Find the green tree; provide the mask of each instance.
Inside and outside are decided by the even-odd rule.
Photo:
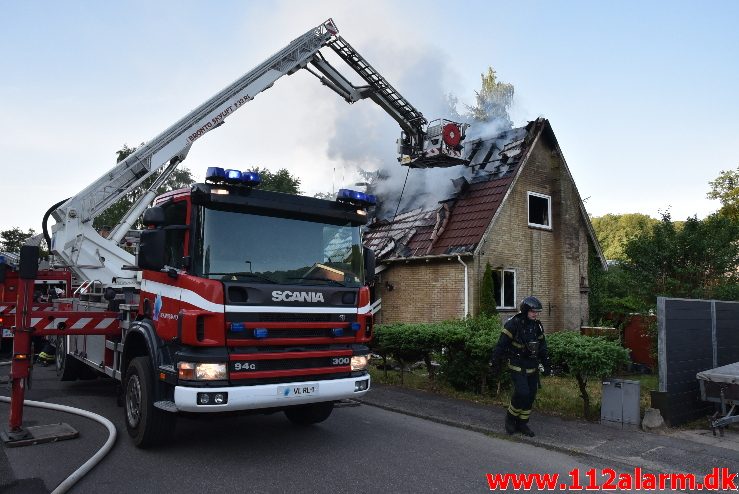
[[[481,87],[480,91],[476,91],[475,106],[466,106],[470,116],[474,121],[483,122],[499,121],[504,123],[505,127],[509,128],[513,126],[508,111],[513,102],[514,94],[514,87],[512,84],[498,81],[496,72],[492,67],[488,67],[487,73],[481,75]],[[450,104],[454,106],[455,97],[449,96]]]
[[[613,322],[613,318],[619,319],[623,315],[634,313],[644,313],[654,306],[654,301],[644,296],[644,291],[623,264],[612,265],[605,272],[596,259],[597,266],[592,266],[589,277],[590,285],[589,301],[590,319],[591,323],[596,325],[605,320]]]
[[[118,224],[131,207],[152,184],[161,171],[148,178],[139,186],[120,199],[99,215],[93,221],[94,227],[99,229],[105,227],[113,227]],[[162,186],[157,189],[157,194],[161,194],[165,192],[189,186],[194,182],[191,171],[186,168],[176,168]],[[122,148],[116,152],[118,162],[123,160],[136,151],[137,147],[130,147],[125,143]],[[140,218],[133,226],[135,228],[141,228]]]
[[[633,214],[607,214],[603,216],[591,218],[591,222],[603,252],[606,259],[613,260],[625,260],[625,255],[624,250],[625,246],[631,238],[649,231],[660,221],[643,214],[635,213]]]
[[[8,230],[0,231],[0,251],[16,254],[20,254],[21,247],[27,243],[30,245],[37,245],[40,249],[40,259],[48,259],[49,254],[46,241],[40,237],[30,242],[27,241],[36,235],[35,229],[30,229],[26,232],[22,232],[17,226]]]
[[[668,212],[651,231],[631,239],[625,247],[626,261],[625,266],[636,285],[637,295],[652,305],[656,296],[695,298],[720,298],[724,285],[736,283],[739,266],[739,221],[716,213],[701,221],[694,217],[687,219],[681,228],[676,228]]]
[[[720,200],[722,206],[719,213],[739,221],[739,165],[735,170],[729,170],[721,171],[718,177],[709,183],[711,190],[707,193],[707,198]]]
[[[35,235],[35,231],[29,228],[28,232],[24,232],[18,227],[14,227],[0,232],[0,250],[10,253],[19,254],[21,248],[27,239]]]
[[[498,314],[496,306],[496,302],[494,296],[494,288],[492,272],[492,268],[490,264],[486,262],[486,266],[483,279],[481,286],[480,307],[480,316],[493,316]]]
[[[289,171],[284,168],[280,169],[276,172],[271,172],[268,168],[261,169],[258,167],[251,170],[259,173],[262,181],[259,189],[292,194],[300,194],[300,190],[301,180],[297,177],[291,175]]]

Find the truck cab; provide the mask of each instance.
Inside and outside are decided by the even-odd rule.
[[[150,353],[156,381],[151,400],[157,404],[151,412],[218,412],[247,410],[284,411],[291,421],[305,425],[327,419],[335,401],[363,396],[371,386],[367,368],[373,319],[368,280],[374,273],[374,256],[361,245],[361,230],[373,198],[358,192],[342,190],[336,202],[257,189],[256,174],[231,170],[209,169],[209,182],[162,194],[144,214],[146,230],[142,231],[137,264],[141,278],[137,320],[125,335],[122,372],[129,431],[135,439],[142,432],[142,382],[149,379],[132,363]]]

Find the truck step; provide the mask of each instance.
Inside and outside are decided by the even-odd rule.
[[[174,402],[170,401],[158,401],[154,403],[154,407],[168,412],[175,413],[179,411]]]

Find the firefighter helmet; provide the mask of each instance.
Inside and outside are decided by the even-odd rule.
[[[540,301],[536,297],[532,296],[528,296],[521,302],[520,307],[521,313],[526,314],[531,310],[540,311],[542,310],[542,305]]]

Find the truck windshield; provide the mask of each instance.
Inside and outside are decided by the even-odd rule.
[[[213,279],[261,283],[348,286],[357,287],[363,283],[363,263],[359,227],[348,224],[335,224],[210,209],[203,208],[198,232],[193,266],[196,275]]]

